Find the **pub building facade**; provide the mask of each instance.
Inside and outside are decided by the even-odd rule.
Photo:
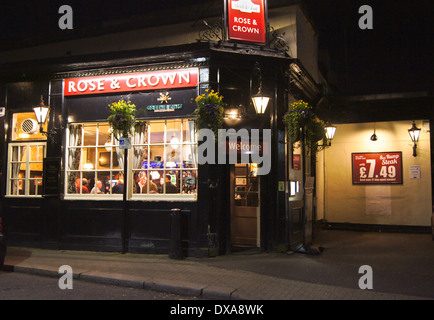
[[[68,56],[43,56],[55,53],[57,43],[40,51],[34,49],[32,59],[24,59],[25,49],[10,53],[1,68],[0,100],[5,112],[0,118],[1,151],[1,199],[9,245],[57,249],[92,250],[149,253],[167,253],[170,239],[170,217],[173,209],[180,209],[184,255],[202,257],[231,253],[237,246],[272,250],[285,250],[311,245],[314,209],[313,192],[305,193],[305,187],[314,188],[313,179],[305,179],[315,175],[315,165],[287,140],[282,118],[291,102],[302,99],[319,109],[325,100],[320,89],[321,77],[317,67],[316,34],[300,5],[267,9],[265,1],[254,1],[259,8],[258,31],[233,25],[228,22],[247,23],[248,19],[209,19],[207,27],[186,23],[177,26],[176,30],[187,30],[174,35],[164,27],[139,30],[148,41],[123,51],[98,48],[99,37],[81,53],[83,41],[72,40],[61,45],[77,54]],[[257,163],[217,164],[198,164],[198,142],[194,99],[214,89],[222,95],[226,104],[224,128],[271,130],[271,141],[258,141],[262,154],[269,153],[271,161],[270,173],[257,176]],[[125,151],[110,131],[108,105],[123,99],[137,106],[137,120],[130,148]],[[261,84],[271,97],[264,114],[257,114],[251,99]],[[45,123],[38,124],[33,108],[43,104],[50,107]],[[122,39],[131,39],[126,32],[120,40],[115,33],[107,43],[122,43]],[[225,15],[237,15],[242,13],[235,7]],[[270,32],[268,24],[277,31]],[[239,142],[234,148],[241,149]]]

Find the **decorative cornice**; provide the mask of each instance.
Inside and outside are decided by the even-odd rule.
[[[150,65],[142,65],[126,67],[112,68],[107,68],[76,71],[66,72],[61,72],[57,73],[52,76],[53,79],[60,79],[71,78],[96,76],[111,75],[133,73],[167,70],[171,70],[193,68],[200,68],[208,66],[208,61],[199,61],[201,62],[179,63],[174,63]]]

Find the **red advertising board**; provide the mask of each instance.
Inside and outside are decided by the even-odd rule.
[[[227,0],[227,8],[228,30],[229,40],[235,40],[265,44],[266,40],[266,0]]]
[[[196,87],[198,83],[198,69],[184,69],[160,71],[155,71],[138,73],[110,75],[91,77],[75,78],[65,79],[64,84],[64,96],[70,96],[109,93],[156,90],[166,90],[176,88]]]
[[[293,169],[296,170],[301,170],[301,155],[299,154],[294,154],[293,157]]]
[[[379,153],[353,153],[352,156],[353,184],[402,184],[402,152],[383,152]]]

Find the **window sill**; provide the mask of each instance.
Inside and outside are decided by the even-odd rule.
[[[140,195],[134,195],[127,201],[168,201],[166,202],[174,201],[178,201],[193,202],[197,201],[197,195],[185,195],[177,194],[173,195],[173,194],[169,195],[155,194],[148,194],[144,195],[142,194]],[[63,200],[84,200],[107,201],[123,201],[123,195],[119,194],[114,195],[96,194],[72,195],[65,195]]]

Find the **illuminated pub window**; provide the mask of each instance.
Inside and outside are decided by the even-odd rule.
[[[172,119],[164,120],[146,121],[136,126],[136,132],[132,143],[134,156],[132,168],[133,185],[132,187],[133,195],[146,194],[151,199],[163,194],[165,199],[170,198],[195,199],[197,188],[197,144],[194,120],[188,119]]]
[[[129,151],[128,168],[128,187],[127,194],[128,198],[171,199],[177,199],[194,200],[196,195],[197,171],[196,151],[197,147],[196,135],[193,120],[185,119],[172,119],[170,120],[140,121],[136,123],[135,132],[132,138],[132,147]],[[98,198],[118,194],[123,194],[124,188],[124,150],[119,148],[119,143],[110,132],[109,123],[83,123],[81,124],[71,124],[68,129],[68,144],[66,154],[66,161],[65,190],[66,195],[75,195]]]
[[[42,183],[43,161],[46,151],[46,142],[40,140],[46,140],[45,136],[39,132],[39,126],[32,111],[28,113],[15,113],[12,117],[12,139],[14,142],[8,144],[8,151],[7,196],[42,196]],[[46,130],[46,126],[42,129]]]
[[[66,160],[65,191],[66,195],[98,195],[102,196],[106,195],[123,193],[123,177],[121,169],[123,166],[123,151],[116,146],[110,131],[110,127],[108,123],[86,123],[82,124],[73,124],[69,126],[67,135],[68,137],[68,145],[66,153]]]

